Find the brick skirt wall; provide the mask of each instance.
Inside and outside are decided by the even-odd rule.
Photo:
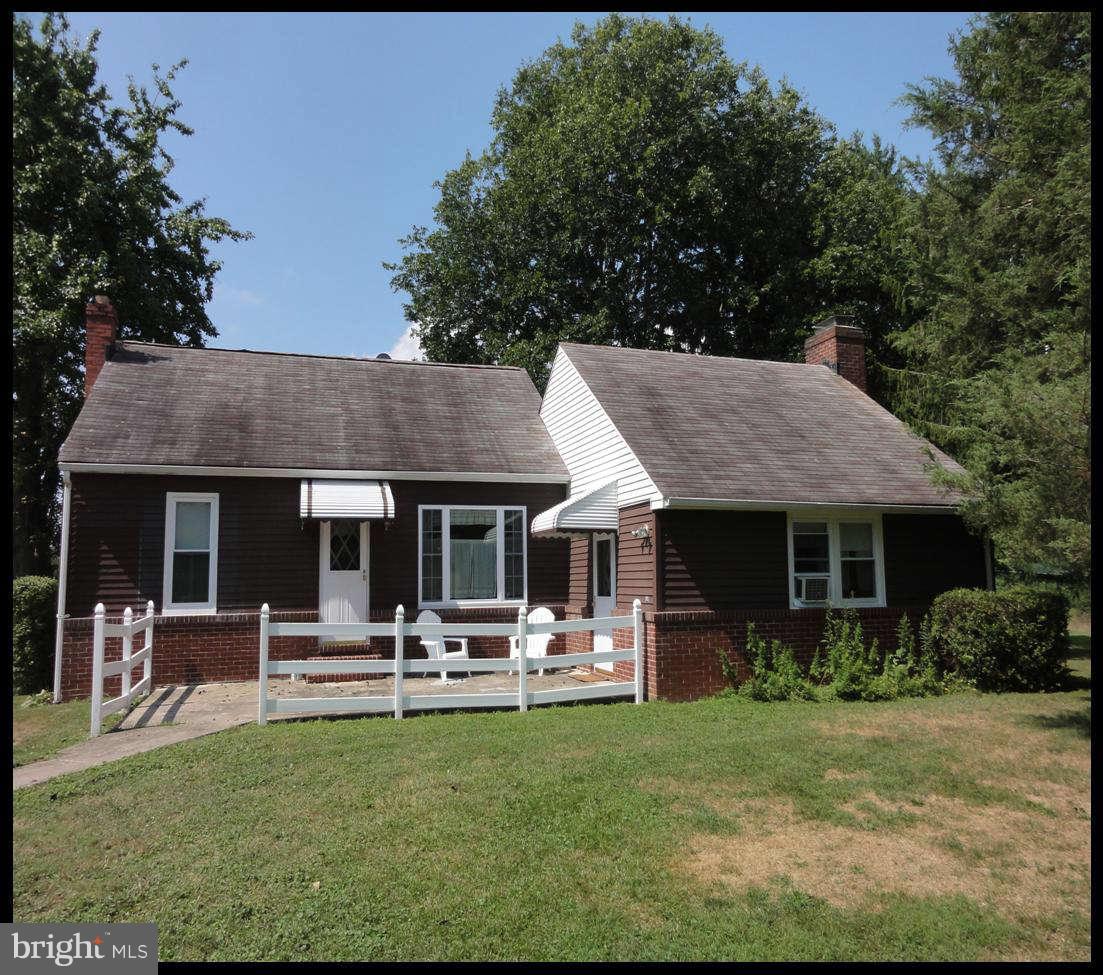
[[[259,611],[201,616],[157,616],[154,632],[153,681],[155,686],[233,681],[257,680],[259,667]],[[61,692],[64,700],[91,695],[93,618],[72,618],[65,622]],[[269,655],[272,661],[310,658],[318,654],[319,646],[317,637],[271,637]],[[442,610],[436,611],[445,622],[474,622],[517,623],[516,609]],[[509,649],[507,636],[468,637],[470,657],[507,657]],[[317,611],[273,611],[271,622],[313,622],[318,620]],[[378,637],[367,642],[367,649],[387,659],[394,659],[394,638]],[[405,638],[403,654],[412,660],[428,656],[417,637]],[[108,638],[105,643],[105,662],[122,659],[122,643],[120,638]],[[105,696],[120,694],[120,676],[105,678]],[[549,648],[551,653],[562,652],[563,637],[557,637]],[[373,614],[371,622],[393,622],[393,615]],[[564,606],[549,606],[559,620],[564,618]],[[143,646],[144,634],[134,636],[134,651]],[[107,617],[109,623],[122,622],[121,617]],[[416,622],[416,612],[406,622]]]
[[[777,639],[792,648],[799,663],[807,669],[822,637],[825,611],[817,609],[796,610],[754,610],[721,613],[706,611],[678,612],[645,612],[644,617],[647,697],[669,700],[691,700],[723,690],[726,686],[719,655],[722,651],[736,667],[741,681],[750,677],[750,665],[745,651],[747,624],[753,620],[757,633],[767,639]],[[904,609],[888,608],[858,609],[867,642],[876,636],[882,648],[895,648],[895,632]],[[914,610],[910,616],[914,626],[919,619]]]
[[[259,667],[259,612],[199,616],[157,616],[153,636],[153,684],[157,686],[257,679]],[[89,696],[91,692],[93,637],[93,618],[74,618],[65,621],[61,690],[63,699]],[[317,653],[317,638],[271,637],[270,642],[270,660],[283,660],[304,658]],[[317,611],[285,611],[272,613],[272,622],[311,622],[317,620]],[[122,642],[119,637],[105,640],[105,662],[122,659]],[[105,697],[116,696],[121,690],[119,676],[105,678]],[[134,635],[133,650],[140,650],[144,642],[144,633]],[[122,617],[107,617],[107,623],[120,623]]]
[[[590,630],[558,635],[549,648],[550,654],[565,654],[586,653],[594,651],[593,634]],[[623,628],[619,627],[613,630],[613,645],[615,649],[631,649],[634,644],[634,632],[632,627]],[[630,660],[613,662],[612,679],[623,682],[634,680],[634,663]],[[592,607],[588,605],[567,605],[563,618],[569,620],[588,618],[592,615]],[[615,616],[631,616],[632,608],[616,607],[611,614]]]
[[[672,612],[644,612],[646,692],[649,699],[690,700],[721,691],[726,685],[718,654],[723,651],[735,665],[742,680],[750,674],[745,648],[747,622],[753,621],[759,634],[792,646],[801,665],[808,666],[823,633],[824,610],[755,610],[725,613],[705,611]],[[258,675],[259,613],[233,613],[210,616],[158,617],[154,634],[153,680],[156,685],[255,680]],[[87,617],[65,621],[62,681],[62,699],[89,696],[91,686],[93,620]],[[895,647],[895,632],[903,609],[878,608],[858,610],[867,640],[876,637],[883,647]],[[313,637],[271,637],[270,660],[302,659],[318,654],[318,640]],[[516,622],[516,611],[511,609],[439,610],[445,622]],[[551,656],[592,651],[592,634],[584,632],[558,635],[549,646]],[[508,637],[469,637],[469,652],[472,658],[508,656]],[[317,611],[281,611],[272,613],[272,622],[309,622],[317,620]],[[589,606],[550,606],[558,619],[579,619],[589,616]],[[393,659],[393,638],[371,639],[368,650]],[[633,681],[635,665],[629,660],[614,663],[614,680]],[[403,654],[412,659],[427,655],[417,638],[407,636]],[[632,647],[632,628],[614,630],[614,647]],[[121,659],[121,639],[107,639],[105,650],[106,661]],[[115,696],[121,690],[118,676],[106,679],[106,696]],[[394,616],[373,615],[372,622],[389,622]],[[630,608],[618,607],[614,615],[630,615]],[[140,649],[144,637],[135,635],[134,650]],[[913,625],[921,617],[912,610]],[[107,621],[122,622],[118,616]]]

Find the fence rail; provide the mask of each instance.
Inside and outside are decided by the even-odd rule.
[[[97,604],[94,611],[92,694],[91,702],[91,738],[101,734],[103,719],[110,714],[129,708],[136,700],[148,694],[152,685],[152,672],[155,620],[153,600],[147,602],[146,616],[135,620],[130,606],[125,609],[122,623],[107,624],[104,604]],[[122,638],[122,656],[120,660],[104,663],[106,638]],[[104,679],[112,676],[121,676],[121,694],[114,698],[104,701]],[[144,645],[137,653],[133,653],[133,635],[144,631]],[[143,667],[143,675],[137,683],[132,683],[132,670],[139,666]]]
[[[352,712],[391,712],[400,719],[407,710],[514,707],[525,712],[530,705],[630,696],[642,704],[644,693],[642,606],[637,598],[631,615],[530,624],[527,607],[520,608],[517,623],[406,623],[403,606],[398,606],[393,623],[272,623],[268,603],[262,607],[260,617],[258,724],[264,725],[271,713]],[[389,637],[394,641],[394,660],[269,660],[269,638],[292,636],[364,640],[370,637]],[[394,693],[386,696],[285,698],[269,697],[269,679],[274,676],[363,674],[394,676]],[[439,637],[488,636],[517,637],[518,656],[502,658],[407,659],[404,654],[405,637]],[[404,675],[474,671],[517,671],[518,690],[502,692],[411,695],[405,692]],[[526,650],[529,636],[631,628],[634,636],[633,647],[573,654],[529,657]],[[575,666],[617,662],[622,660],[634,662],[633,680],[595,683],[582,686],[528,691],[528,673],[553,666]]]

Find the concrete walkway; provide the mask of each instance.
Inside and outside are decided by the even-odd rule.
[[[13,785],[16,789],[37,784],[63,774],[88,768],[185,740],[203,736],[254,720],[256,716],[256,683],[247,682],[239,684],[220,684],[158,687],[112,731],[65,748],[53,757],[13,769]]]
[[[158,687],[112,731],[71,746],[50,758],[13,769],[13,785],[16,789],[37,784],[62,775],[255,721],[257,712],[257,686],[256,681]],[[270,682],[270,695],[284,697],[361,696],[394,696],[394,677],[379,680],[330,683],[278,680]],[[487,693],[516,690],[517,677],[495,672],[444,684],[436,677],[406,678],[404,685],[407,694]],[[531,674],[527,685],[532,690],[577,686],[576,680],[564,672],[548,673],[541,677]],[[270,715],[269,721],[296,719],[296,715]]]

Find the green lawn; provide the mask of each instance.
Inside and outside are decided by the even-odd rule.
[[[90,725],[90,705],[88,700],[72,701],[57,705],[49,704],[29,704],[36,695],[15,695],[13,699],[13,759],[16,767],[51,756],[61,749],[88,737]]]
[[[32,702],[38,695],[13,695],[13,762],[16,767],[51,757],[64,748],[87,739],[90,731],[90,701],[86,699],[64,702],[59,704]],[[104,718],[103,729],[108,731],[124,718],[124,713],[117,713]]]
[[[282,722],[242,728],[158,750],[16,793],[14,806],[15,918],[24,921],[157,921],[164,959],[967,959],[1090,958],[1090,691],[1083,688],[1053,695],[959,695],[885,704],[753,704],[725,697],[688,704],[596,705],[508,713]]]
[[[1090,646],[1091,638],[1087,635],[1071,635],[1070,640],[1071,651],[1068,661],[1068,666],[1075,678],[1082,680],[1090,680],[1091,660]]]

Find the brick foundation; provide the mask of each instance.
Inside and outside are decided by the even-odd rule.
[[[718,652],[724,650],[742,680],[750,677],[750,666],[745,651],[747,624],[753,620],[757,633],[767,639],[777,639],[792,648],[799,663],[805,667],[809,665],[822,636],[825,610],[803,609],[799,610],[764,610],[733,613],[697,612],[653,612],[644,614],[647,697],[669,700],[690,700],[718,692],[727,687]],[[906,610],[893,608],[858,609],[866,641],[876,637],[882,647],[893,647],[899,619]],[[913,609],[909,615],[914,622],[920,618]]]
[[[206,683],[210,682],[257,680],[259,664],[259,613],[236,613],[211,616],[158,616],[154,628],[153,685]],[[93,618],[75,618],[65,622],[61,691],[63,700],[88,696],[91,691],[93,634]],[[274,637],[270,640],[270,660],[300,659],[317,653],[318,645],[316,638]],[[317,620],[317,611],[273,612],[272,622],[308,622]],[[119,637],[105,640],[105,661],[121,660],[122,642]],[[106,696],[111,697],[121,692],[119,676],[105,678]],[[141,648],[145,636],[138,634],[134,636],[134,651]],[[107,617],[107,623],[121,623],[121,617]]]
[[[645,667],[648,699],[690,700],[721,691],[726,685],[718,654],[723,648],[743,679],[750,675],[745,649],[747,622],[754,621],[758,633],[792,647],[800,664],[807,667],[823,634],[823,609],[718,612],[644,612]],[[258,671],[259,613],[238,613],[213,616],[158,617],[154,637],[154,685],[256,680]],[[62,699],[88,696],[91,684],[93,620],[70,619],[65,623]],[[866,639],[877,638],[882,647],[892,647],[902,608],[859,609]],[[312,637],[271,637],[269,650],[272,661],[319,657],[318,641]],[[438,613],[445,622],[516,622],[516,610],[443,610]],[[549,655],[589,652],[594,644],[590,632],[558,635],[549,646]],[[469,637],[469,653],[472,658],[505,657],[508,653],[507,637]],[[393,640],[382,636],[348,654],[352,657],[393,658]],[[589,617],[589,607],[578,605],[550,606],[558,620]],[[272,622],[310,622],[318,619],[315,611],[273,612]],[[613,676],[618,681],[634,680],[633,661],[616,661]],[[406,637],[403,654],[410,659],[426,657],[418,638]],[[632,647],[632,628],[614,629],[614,647]],[[104,657],[109,661],[121,658],[121,639],[107,639]],[[120,677],[105,680],[107,696],[119,694]],[[393,616],[377,615],[371,622],[393,622]],[[618,606],[613,615],[630,615],[632,609]],[[923,615],[913,607],[910,616],[914,623]],[[136,635],[133,648],[140,649],[143,637]]]
[[[211,616],[157,616],[154,634],[153,685],[257,680],[259,667],[259,612],[218,614]],[[68,619],[65,624],[61,691],[63,700],[88,696],[91,691],[93,633],[92,617]],[[304,659],[320,656],[317,637],[270,637],[269,657],[272,661]],[[496,610],[441,610],[437,612],[445,622],[476,622],[517,623],[517,609]],[[471,658],[502,657],[508,656],[508,637],[468,637]],[[377,637],[347,656],[394,659],[394,638]],[[317,622],[317,611],[273,611],[271,622]],[[409,659],[423,659],[428,655],[415,636],[404,640],[404,655]],[[105,645],[105,662],[121,659],[122,647],[120,638],[107,638]],[[105,694],[110,697],[120,693],[120,676],[105,678]],[[370,622],[393,622],[393,615],[374,614]],[[559,619],[565,618],[563,605],[548,606]],[[562,652],[560,636],[550,646],[551,653]],[[134,651],[143,646],[143,635],[134,636]],[[121,622],[121,616],[107,617],[109,623]],[[406,622],[416,621],[416,612]]]

